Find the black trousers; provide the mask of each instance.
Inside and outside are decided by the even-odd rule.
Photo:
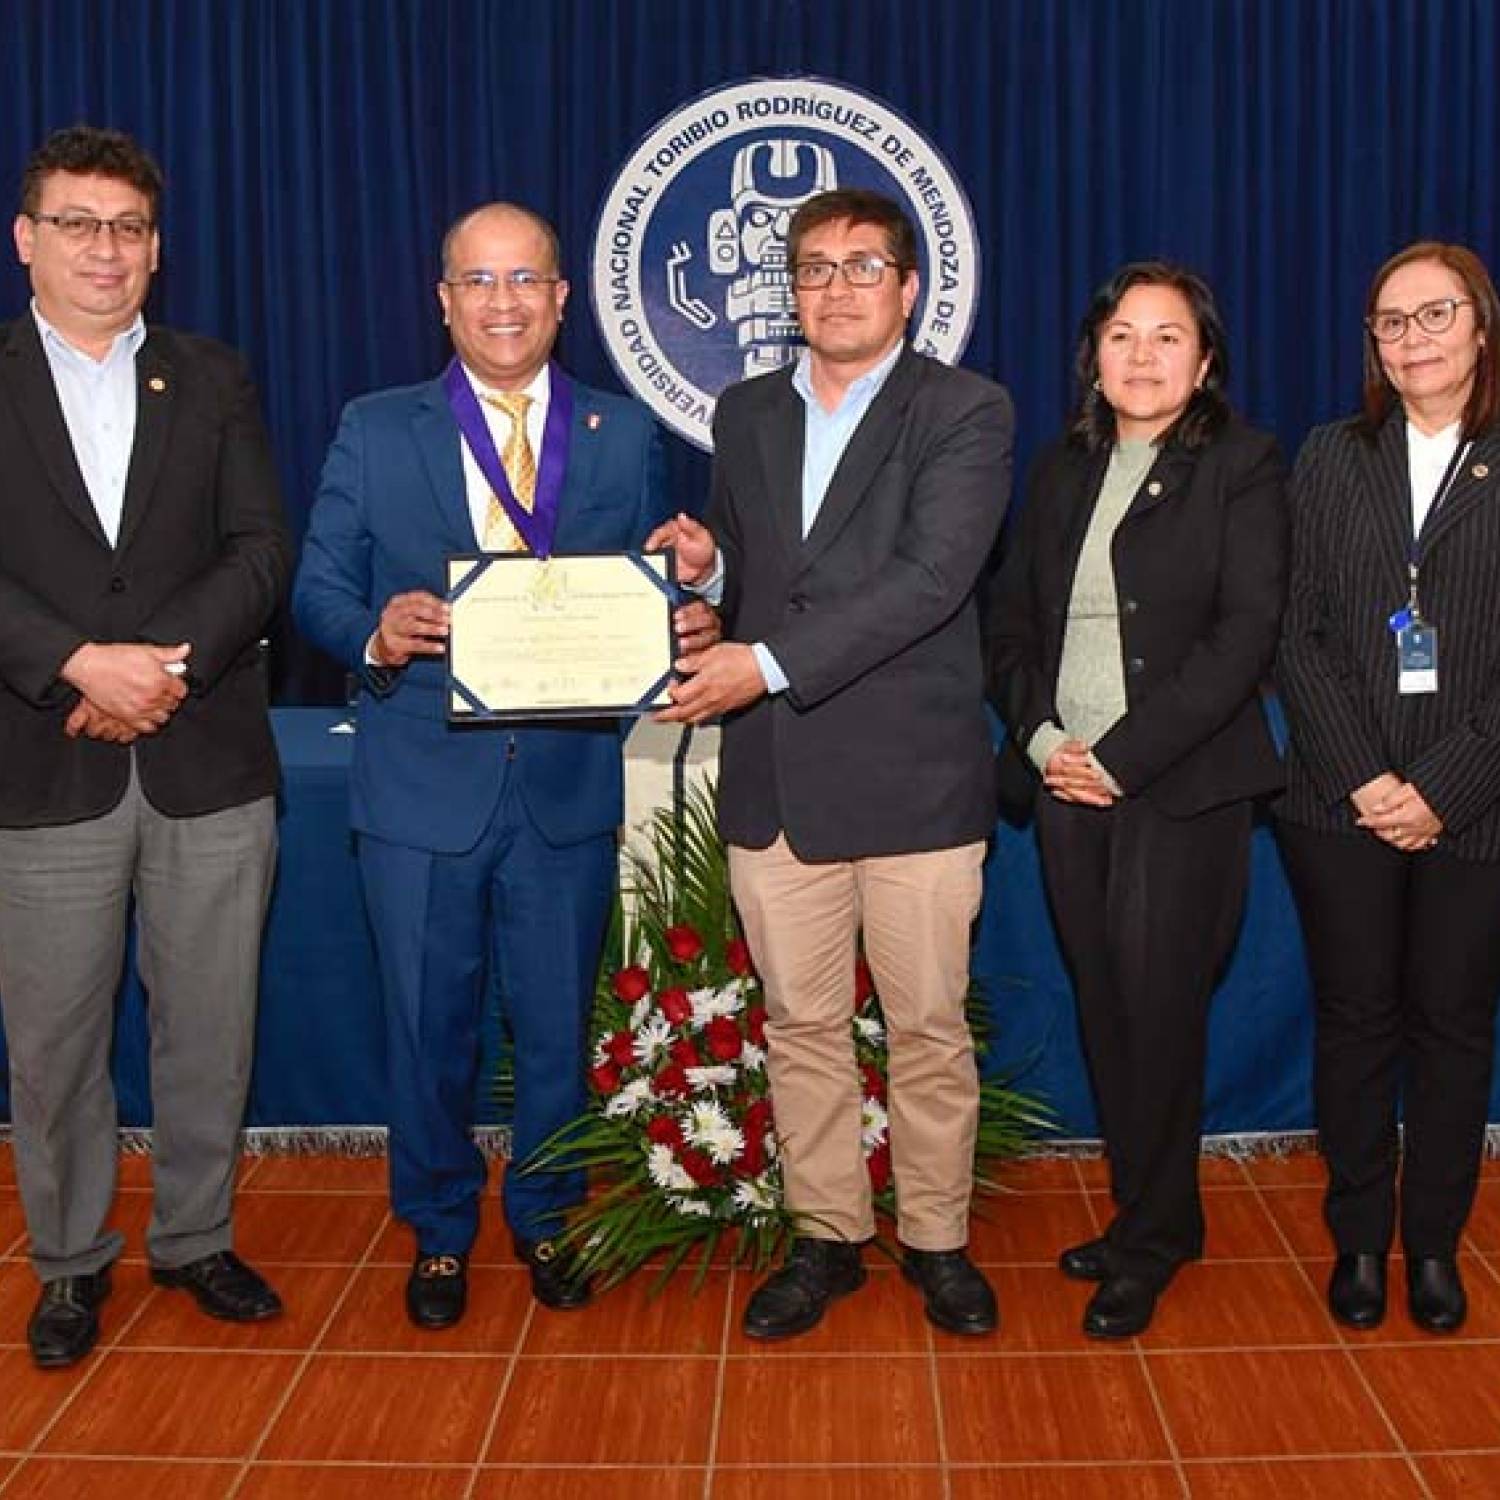
[[[1037,827],[1048,897],[1077,998],[1084,1046],[1110,1164],[1115,1216],[1107,1232],[1118,1270],[1164,1286],[1180,1264],[1202,1254],[1204,1223],[1197,1178],[1209,1005],[1238,928],[1248,879],[1251,808],[1242,802],[1184,820],[1168,818],[1138,797],[1101,810],[1061,802],[1043,792],[1038,803]]]
[[[1483,1148],[1492,1068],[1496,998],[1500,990],[1500,863],[1462,861],[1436,850],[1409,856],[1364,833],[1325,833],[1282,822],[1277,833],[1301,919],[1316,1001],[1315,1104],[1321,1146],[1330,1172],[1325,1215],[1340,1252],[1385,1253],[1395,1230],[1398,1161],[1397,1110],[1399,1096],[1406,1126],[1400,1221],[1402,1245],[1410,1256],[1452,1256],[1472,1206]]]

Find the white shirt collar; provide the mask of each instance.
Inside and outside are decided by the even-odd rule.
[[[67,339],[41,312],[34,297],[30,309],[45,345],[56,351],[77,359],[87,360],[91,365],[100,366],[110,363],[123,352],[132,358],[145,340],[146,332],[142,314],[138,312],[130,325],[115,337],[105,358],[99,361]]]

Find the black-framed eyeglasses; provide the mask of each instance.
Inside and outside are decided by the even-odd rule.
[[[495,290],[503,285],[520,296],[536,295],[549,286],[559,283],[562,278],[557,275],[547,275],[530,269],[520,268],[501,273],[482,269],[466,272],[454,277],[443,279],[443,284],[462,294],[480,296]]]
[[[1473,305],[1473,299],[1448,297],[1429,301],[1408,312],[1397,309],[1379,309],[1365,320],[1366,327],[1376,340],[1383,343],[1393,343],[1402,339],[1413,321],[1422,332],[1431,335],[1440,335],[1453,326],[1459,307]]]
[[[887,269],[901,272],[905,269],[896,261],[877,255],[852,256],[840,262],[829,260],[798,261],[792,269],[794,285],[800,290],[818,290],[830,287],[837,271],[850,287],[869,288],[880,284]]]
[[[138,247],[148,240],[155,226],[149,219],[136,215],[125,215],[110,219],[83,212],[70,212],[54,214],[29,212],[25,215],[36,223],[46,223],[55,227],[62,238],[70,243],[82,245],[94,242],[102,230],[111,231],[117,243]]]

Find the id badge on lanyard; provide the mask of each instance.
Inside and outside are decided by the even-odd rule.
[[[1398,694],[1405,696],[1437,693],[1439,684],[1438,631],[1436,626],[1422,617],[1419,590],[1421,554],[1420,538],[1414,533],[1408,557],[1409,594],[1406,604],[1389,617],[1388,624],[1395,642]],[[1470,445],[1461,442],[1446,468],[1427,514],[1429,521],[1446,498]]]

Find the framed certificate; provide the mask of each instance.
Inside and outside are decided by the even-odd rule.
[[[674,553],[578,554],[541,559],[525,554],[459,555],[448,559],[448,719],[461,722],[634,714],[665,705],[676,646],[672,620],[678,596]]]

